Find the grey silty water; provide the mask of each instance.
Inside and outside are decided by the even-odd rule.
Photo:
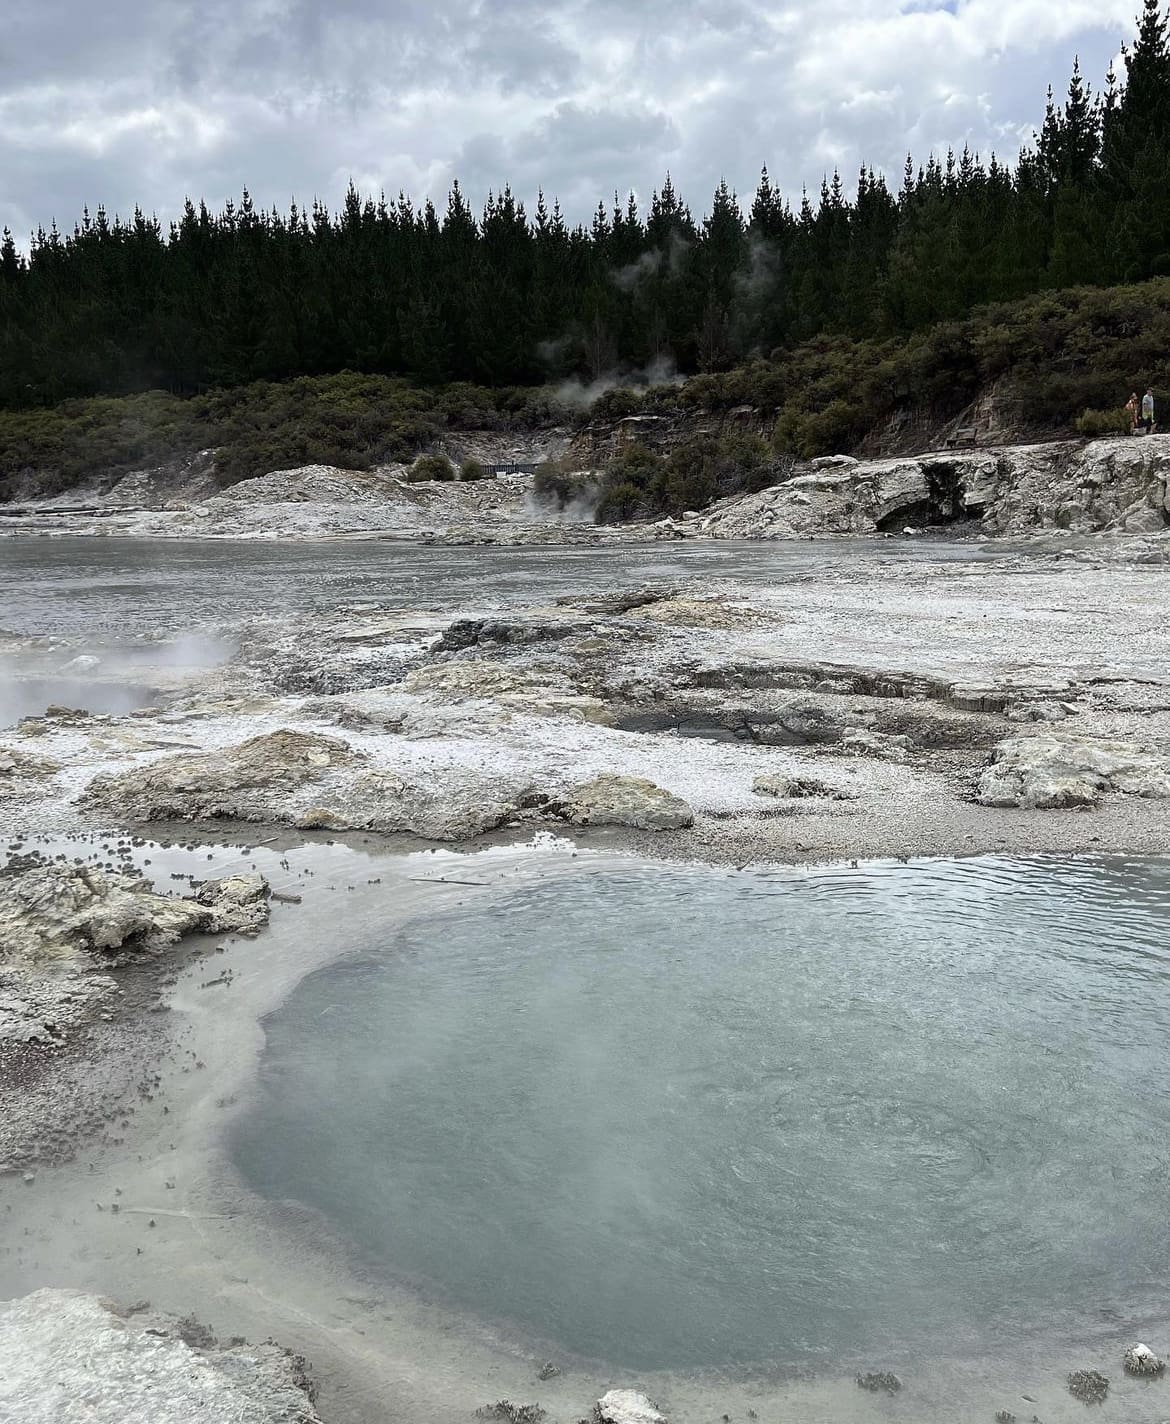
[[[1075,1334],[1110,1310],[1132,1319],[1160,1305],[1170,1255],[1169,1202],[1170,861],[1064,862],[1037,858],[734,873],[706,868],[594,869],[517,892],[509,899],[355,945],[352,957],[308,979],[269,1022],[259,1094],[234,1136],[235,1161],[259,1192],[319,1210],[375,1270],[418,1285],[453,1307],[568,1351],[634,1368],[730,1368],[856,1357],[914,1359],[931,1352],[984,1354],[1034,1335]]]
[[[372,541],[345,543],[12,538],[0,540],[0,632],[106,638],[161,632],[171,635],[200,627],[229,625],[263,613],[284,614],[361,600],[403,607],[455,608],[541,602],[558,596],[691,577],[734,577],[767,584],[785,580],[844,556],[862,563],[882,558],[986,559],[1000,555],[971,544],[926,539],[694,543],[525,548],[424,546]]]

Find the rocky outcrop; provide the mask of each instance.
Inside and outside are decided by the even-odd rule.
[[[563,806],[563,816],[572,824],[584,826],[616,826],[655,831],[681,829],[694,825],[694,813],[686,801],[643,778],[606,774],[572,788]]]
[[[34,755],[12,748],[0,747],[0,802],[22,802],[31,798],[47,794],[49,781],[60,769],[59,765],[50,759]]]
[[[268,919],[268,886],[260,876],[246,875],[205,883],[192,899],[156,894],[147,880],[73,863],[57,862],[29,865],[16,860],[0,873],[0,962],[16,960],[39,962],[87,953],[108,956],[123,950],[154,949],[175,943],[186,934],[256,930]]]
[[[841,739],[843,749],[850,754],[877,757],[897,762],[904,762],[912,743],[908,736],[897,734],[891,735],[860,727],[846,728]]]
[[[822,534],[869,534],[979,519],[988,534],[1011,535],[1039,530],[1157,532],[1170,527],[1170,435],[971,450],[948,450],[899,459],[815,462],[808,471],[762,492],[725,500],[670,531],[724,538],[786,538]]]
[[[495,828],[516,815],[529,788],[527,781],[498,777],[460,766],[446,767],[423,779],[398,775],[392,768],[372,765],[370,757],[341,739],[314,733],[282,730],[213,752],[177,755],[115,775],[95,778],[81,800],[85,807],[124,821],[198,821],[222,819],[334,831],[363,830],[388,834],[407,833],[442,841],[462,840]]]
[[[220,1346],[207,1328],[147,1311],[128,1314],[96,1296],[68,1290],[43,1290],[0,1304],[0,1418],[33,1424],[121,1424],[132,1419],[157,1424],[189,1424],[196,1419],[230,1421],[234,1424],[320,1424],[312,1403],[315,1394],[303,1360],[275,1344]]]
[[[390,771],[374,771],[338,785],[331,800],[308,808],[293,821],[299,829],[365,830],[385,834],[412,834],[426,839],[448,842],[470,839],[500,827],[520,814],[523,805],[531,794],[528,783],[452,767],[437,772],[425,782],[405,779]]]
[[[853,535],[871,534],[891,521],[904,524],[913,518],[926,523],[931,484],[920,461],[882,461],[864,464],[853,461],[804,473],[763,491],[725,501],[686,524],[687,531],[720,538],[788,538],[819,534]]]
[[[471,839],[515,820],[558,820],[580,825],[610,825],[649,830],[675,829],[693,824],[693,812],[686,802],[648,781],[632,776],[601,776],[565,791],[528,776],[487,771],[457,763],[436,767],[426,776],[401,774],[340,739],[315,733],[281,730],[215,752],[182,754],[118,774],[96,778],[82,797],[82,805],[120,821],[231,820],[290,825],[302,830],[371,831],[383,834],[407,834],[446,842]]]
[[[667,1419],[645,1394],[631,1389],[617,1389],[609,1391],[596,1402],[594,1416],[598,1424],[667,1424]]]
[[[1119,792],[1149,798],[1170,797],[1170,762],[1163,756],[1130,743],[1067,737],[1053,734],[1007,738],[996,747],[991,763],[979,777],[977,800],[983,805],[1035,809],[1057,808],[1092,805],[1104,794]]]
[[[995,483],[986,500],[985,529],[996,534],[1017,534],[1036,529],[1062,529],[1082,533],[1109,529],[1148,534],[1170,526],[1167,479],[1170,474],[1170,436],[1098,440],[1083,446],[1064,444],[1009,449],[1000,453]]]
[[[115,802],[122,814],[140,821],[213,819],[266,820],[255,812],[268,801],[274,803],[322,779],[332,769],[353,764],[361,758],[347,742],[319,734],[282,730],[252,738],[223,750],[170,757],[125,774],[94,779],[82,802],[96,810]]]

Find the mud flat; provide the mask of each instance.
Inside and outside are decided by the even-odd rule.
[[[90,1290],[208,1322],[219,1336],[276,1337],[317,1363],[326,1420],[461,1419],[496,1400],[539,1401],[554,1422],[579,1419],[609,1387],[640,1386],[668,1406],[669,1418],[858,1419],[892,1411],[906,1419],[990,1417],[986,1360],[949,1360],[887,1404],[830,1369],[812,1381],[623,1378],[576,1360],[542,1381],[533,1344],[453,1317],[415,1291],[375,1282],[304,1209],[264,1207],[241,1185],[223,1151],[223,1130],[250,1090],[264,1035],[259,1021],[376,916],[384,927],[433,910],[484,903],[527,876],[575,874],[595,855],[734,864],[1039,851],[1164,854],[1170,837],[1170,676],[1165,655],[1170,564],[1145,561],[1146,540],[1128,539],[982,561],[832,560],[764,587],[727,578],[575,592],[537,607],[336,607],[246,619],[233,633],[235,654],[125,717],[49,708],[0,734],[0,812],[17,833],[12,853],[104,861],[141,870],[160,890],[255,873],[275,892],[270,928],[247,940],[191,940],[114,971],[115,988],[142,971],[148,986],[121,1011],[87,988],[108,970],[93,942],[71,950],[82,997],[44,1042],[20,1045],[52,1145],[80,1149],[40,1154],[0,1179],[0,1295],[18,1295],[48,1285]],[[1108,1322],[1067,1360],[1057,1345],[1040,1385],[1019,1360],[995,1363],[1004,1402],[1019,1418],[1077,1418],[1062,1381],[1066,1368],[1107,1367],[1128,1341]],[[6,1013],[24,1022],[60,964],[32,976],[22,955],[18,985],[6,945]],[[75,1112],[78,1083],[110,1078],[101,1112]],[[1154,1392],[1137,1386],[1122,1418],[1161,1418]],[[4,1095],[6,1124],[22,1113],[19,1095]],[[141,1012],[161,988],[165,1013]]]
[[[165,701],[121,717],[50,708],[0,735],[0,802],[24,831],[234,822],[306,832],[361,832],[453,843],[565,828],[604,846],[709,860],[795,860],[994,851],[1162,850],[1170,786],[1170,686],[1164,624],[1170,565],[1141,562],[1141,540],[1054,554],[1044,549],[990,560],[835,559],[790,570],[771,586],[717,578],[567,595],[542,606],[473,607],[463,616],[439,609],[350,605],[246,620],[233,631],[239,650],[226,663],[192,675]]]

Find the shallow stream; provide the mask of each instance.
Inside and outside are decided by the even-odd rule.
[[[376,1272],[550,1349],[641,1371],[767,1367],[1027,1352],[1029,1339],[1082,1338],[1103,1323],[1164,1313],[1170,1145],[1170,861],[1032,859],[729,872],[710,868],[591,868],[380,934],[367,915],[350,956],[308,977],[267,1021],[259,1091],[232,1134],[235,1163],[261,1194],[313,1208]]]

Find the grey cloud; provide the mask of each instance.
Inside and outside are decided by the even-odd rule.
[[[563,92],[578,76],[581,58],[540,24],[528,26],[519,19],[510,17],[502,21],[494,21],[474,39],[465,54],[469,73],[499,87],[504,94],[528,94],[552,97]]]
[[[587,221],[598,200],[633,187],[643,201],[669,168],[685,199],[700,212],[723,177],[749,202],[762,162],[791,196],[839,162],[848,181],[864,159],[899,177],[907,146],[923,161],[931,148],[964,143],[1011,158],[1019,135],[1041,120],[1045,86],[1063,89],[1075,50],[1095,81],[1129,29],[1134,0],[970,0],[953,13],[927,1],[909,16],[899,0],[789,0],[783,11],[770,0],[513,0],[198,0],[19,0],[0,35],[0,217],[22,237],[39,222],[71,227],[85,202],[128,213],[136,202],[169,218],[187,193],[217,204],[246,183],[264,206],[320,196],[335,205],[348,178],[443,203],[450,178],[459,176],[473,205],[506,182],[530,204],[538,186],[560,199],[569,219]]]

